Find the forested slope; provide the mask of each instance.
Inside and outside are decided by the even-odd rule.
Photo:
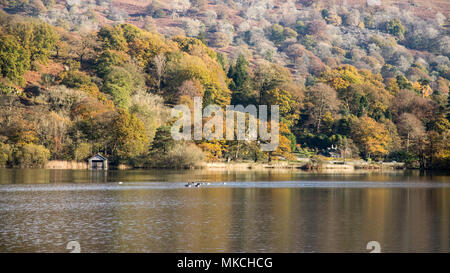
[[[338,1],[204,1],[200,0],[158,1],[21,1],[0,1],[3,11],[0,17],[0,87],[1,91],[0,166],[40,166],[48,159],[69,160],[83,160],[94,153],[101,153],[111,158],[113,164],[125,163],[137,166],[188,167],[199,161],[293,159],[299,156],[330,155],[329,148],[334,147],[335,153],[355,158],[404,161],[410,165],[425,168],[446,168],[450,165],[448,96],[450,73],[450,38],[448,34],[448,5],[435,2],[412,1],[393,4],[386,1],[347,1],[346,5]],[[170,107],[175,104],[191,105],[194,96],[202,96],[204,104],[256,104],[281,105],[280,147],[269,155],[260,151],[258,142],[226,141],[176,143],[170,139]]]

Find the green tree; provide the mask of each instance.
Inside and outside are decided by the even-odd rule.
[[[148,138],[145,132],[145,129],[142,123],[134,114],[130,114],[127,110],[119,110],[117,115],[113,121],[111,130],[112,136],[112,153],[114,158],[117,162],[121,162],[139,157],[145,153],[148,149]]]
[[[322,9],[321,14],[323,19],[324,18],[325,19],[329,17],[330,15],[329,11],[326,9]]]
[[[100,77],[104,77],[110,70],[112,67],[117,66],[123,66],[129,59],[130,58],[126,53],[114,50],[107,49],[102,52],[100,56],[96,59],[96,67],[97,73]]]
[[[86,143],[80,143],[76,148],[74,151],[74,159],[78,161],[83,161],[85,160],[92,155],[93,151],[93,149],[92,144]]]
[[[405,27],[404,27],[399,19],[394,19],[386,23],[385,28],[386,31],[390,34],[396,37],[400,40],[404,40],[405,31]]]
[[[0,142],[0,167],[5,167],[9,164],[12,159],[12,154],[13,150],[11,146],[11,145]]]
[[[284,27],[278,24],[273,24],[267,31],[268,38],[275,43],[280,43],[290,38],[296,38],[299,34],[294,30],[288,27]]]
[[[237,60],[235,65],[231,65],[228,73],[228,77],[233,80],[230,83],[230,90],[232,90],[232,98],[231,103],[235,105],[239,104],[246,105],[255,103],[255,95],[252,89],[251,83],[251,79],[250,75],[248,71],[248,62],[243,55],[240,55]]]
[[[304,35],[306,36],[302,36],[299,40],[300,43],[305,46],[306,49],[311,50],[317,45],[317,42],[313,35]]]
[[[11,26],[10,30],[11,34],[15,35],[21,42],[22,46],[30,52],[30,59],[31,63],[37,60],[46,63],[51,56],[54,52],[57,44],[59,40],[59,36],[55,31],[53,27],[43,22],[37,21],[39,22],[24,22],[16,24]]]
[[[283,35],[283,39],[286,39],[297,38],[298,35],[296,31],[288,27],[286,27],[285,29],[284,27]]]
[[[23,76],[25,72],[29,69],[30,63],[30,55],[29,51],[24,49],[21,45],[19,41],[15,36],[11,35],[0,35],[0,67],[1,75],[9,79],[9,80],[23,84],[24,81]]]
[[[268,30],[268,38],[272,41],[276,43],[279,43],[283,41],[284,39],[284,27],[278,24],[273,24]]]
[[[296,26],[295,24],[295,29],[298,34],[301,35],[305,35],[307,32],[307,28],[306,24],[302,21],[297,21]]]
[[[50,153],[48,149],[41,145],[31,144],[24,144],[19,146],[15,152],[14,157],[15,161],[15,165],[20,167],[29,168],[43,167],[47,162],[50,157]]]
[[[116,106],[122,108],[128,108],[130,104],[130,98],[133,87],[133,76],[125,69],[121,67],[112,67],[106,75],[104,79],[104,84],[102,90],[104,93],[112,95],[112,99]]]
[[[208,44],[206,40],[205,32],[203,31],[201,31],[198,36],[197,39],[201,41],[203,44],[207,46]]]
[[[227,55],[219,52],[217,54],[217,61],[222,67],[224,71],[227,71],[228,69],[228,65],[229,65],[227,56],[225,56]]]
[[[157,129],[152,145],[151,150],[152,154],[157,155],[165,154],[173,148],[175,144],[175,142],[172,137],[171,132],[171,127],[169,126],[162,126]]]
[[[59,76],[61,83],[69,88],[80,88],[83,86],[91,85],[92,83],[90,76],[80,71],[79,71],[72,70],[61,73]]]
[[[106,26],[108,27],[104,27],[99,31],[98,36],[99,40],[102,42],[103,46],[104,49],[108,49],[120,51],[127,51],[128,47],[127,41],[124,35],[123,29],[119,26],[112,27],[110,26]]]
[[[400,89],[407,89],[412,90],[413,88],[412,84],[409,81],[406,77],[402,75],[398,75],[396,78],[397,84]]]
[[[368,83],[361,84],[352,84],[347,88],[339,92],[339,97],[343,102],[343,108],[350,113],[359,117],[366,115],[378,120],[385,116],[392,97],[388,91],[381,87]]]

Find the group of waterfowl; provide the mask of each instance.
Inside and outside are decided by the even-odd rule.
[[[198,182],[187,182],[189,183],[185,184],[185,187],[195,187],[197,188],[201,186],[210,185],[210,183]]]
[[[212,183],[206,182],[189,182],[184,186],[187,188],[198,188],[202,186],[212,185],[210,184]],[[120,181],[121,182],[118,182],[119,185],[123,185],[125,183]],[[228,184],[224,182],[220,184],[225,185]]]
[[[187,188],[198,188],[202,186],[212,185],[210,184],[212,183],[207,182],[209,183],[203,182],[189,182],[184,186]],[[118,182],[119,185],[123,185],[125,183],[123,182]],[[221,183],[224,185],[227,183]]]

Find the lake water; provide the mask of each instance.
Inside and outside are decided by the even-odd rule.
[[[66,248],[68,241],[78,241],[83,252],[368,252],[366,246],[369,241],[379,241],[382,252],[450,252],[450,176],[442,174],[424,175],[414,172],[331,174],[308,173],[299,171],[174,171],[146,170],[114,171],[22,170],[0,169],[0,252],[70,252]],[[211,184],[198,188],[185,188],[185,182],[200,181]]]

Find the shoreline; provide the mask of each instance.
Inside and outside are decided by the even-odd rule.
[[[349,161],[345,163],[341,161],[333,161],[318,163],[306,159],[298,162],[280,161],[274,161],[270,163],[254,162],[232,162],[228,163],[224,162],[207,162],[200,164],[192,169],[219,170],[225,170],[229,171],[238,170],[293,170],[316,171],[345,172],[352,172],[364,170],[376,171],[379,170],[407,170],[405,163],[371,163],[360,160],[356,161]],[[44,169],[57,170],[88,170],[88,165],[86,162],[68,161],[49,161],[44,167]],[[110,168],[116,170],[139,169],[124,165],[121,165]]]
[[[380,163],[358,162],[347,162],[347,163],[336,161],[331,161],[327,163],[314,163],[308,160],[309,161],[297,162],[291,162],[281,161],[269,163],[207,163],[204,165],[205,169],[212,170],[272,170],[276,169],[283,170],[299,170],[310,171],[351,172],[369,170],[367,171],[380,170],[407,170],[407,169],[404,163]]]

